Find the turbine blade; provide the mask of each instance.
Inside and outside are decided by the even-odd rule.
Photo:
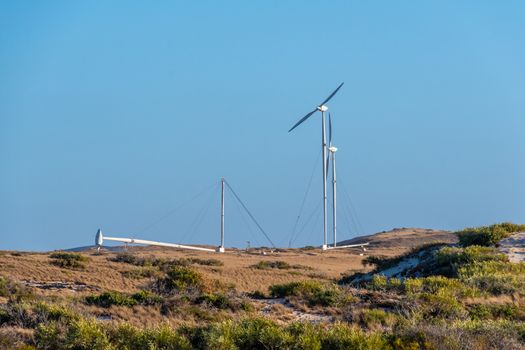
[[[328,102],[338,91],[343,85],[344,83],[343,81],[330,95],[330,96],[323,101],[320,105],[321,106]]]
[[[331,115],[329,112],[329,147],[331,147],[332,143],[331,144],[332,140],[332,128]]]
[[[302,123],[317,111],[317,108],[306,115],[295,124],[288,132],[290,132]]]
[[[326,175],[328,178],[329,168],[330,154],[329,152],[327,156],[326,167]]]

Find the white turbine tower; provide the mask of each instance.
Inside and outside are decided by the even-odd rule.
[[[326,173],[328,173],[329,163],[330,157],[332,161],[332,199],[333,221],[332,225],[333,229],[333,247],[335,248],[337,245],[337,193],[336,170],[336,160],[335,156],[338,149],[332,145],[332,129],[331,114],[329,114],[329,144],[328,149],[329,153],[329,157],[327,158]]]
[[[331,157],[332,165],[332,194],[333,226],[332,224],[333,232],[333,246],[326,249],[347,248],[361,247],[363,251],[366,251],[365,245],[366,247],[370,244],[367,242],[359,244],[346,245],[342,246],[337,246],[337,190],[336,167],[336,153],[339,149],[332,145],[332,127],[331,116],[329,113],[329,143],[328,147],[329,155],[326,160],[326,175],[329,171],[329,162]],[[363,256],[363,253],[359,254]]]
[[[339,89],[343,86],[344,82],[343,82],[320,104],[312,111],[299,120],[288,132],[290,132],[314,114],[315,112],[320,111],[322,118],[322,150],[323,164],[322,168],[323,178],[323,204],[324,216],[323,227],[324,237],[322,249],[325,250],[328,248],[327,243],[327,184],[326,186],[327,176],[326,170],[327,162],[327,150],[326,143],[325,120],[325,112],[329,109],[325,104],[337,93]]]

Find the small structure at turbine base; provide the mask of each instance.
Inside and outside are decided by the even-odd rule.
[[[344,248],[354,248],[358,247],[362,248],[363,251],[366,251],[366,248],[364,247],[369,245],[368,241],[367,243],[357,244],[348,245],[338,246],[327,247],[326,249],[323,246],[323,250],[324,250],[343,249]]]

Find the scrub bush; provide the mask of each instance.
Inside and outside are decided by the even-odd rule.
[[[191,290],[199,292],[203,290],[204,284],[202,275],[198,272],[190,268],[182,266],[172,266],[167,272],[165,277],[157,279],[155,286],[157,290],[160,294],[165,294],[167,295],[183,291]]]
[[[114,305],[117,306],[124,306],[131,307],[139,304],[142,305],[152,305],[156,304],[161,303],[163,299],[159,296],[151,292],[147,291],[141,291],[131,295],[119,292],[111,291],[109,292],[105,292],[99,295],[92,295],[85,298],[86,303],[91,305],[95,305],[101,307],[108,308]]]
[[[494,246],[502,239],[509,237],[512,233],[516,232],[525,231],[525,225],[519,225],[507,222],[506,223],[495,224],[488,226],[469,228],[455,232],[458,236],[460,245],[464,247],[475,245],[482,246]]]
[[[51,264],[58,266],[62,268],[77,269],[84,269],[86,266],[86,264],[89,260],[89,258],[76,253],[55,252],[48,256],[52,259]]]
[[[342,299],[342,291],[338,286],[325,284],[318,281],[310,280],[304,280],[306,281],[293,282],[286,284],[273,285],[269,287],[270,295],[273,297],[294,297],[300,301],[303,301],[310,306],[336,306]]]

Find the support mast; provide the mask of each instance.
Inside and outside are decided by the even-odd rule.
[[[336,247],[337,245],[337,198],[336,191],[337,187],[336,180],[336,157],[335,157],[337,148],[333,147],[330,150],[330,151],[332,155],[332,180],[333,208],[333,246]]]
[[[327,185],[326,162],[326,154],[327,148],[326,150],[325,116],[325,112],[326,106],[320,106],[325,108],[320,109],[322,113],[322,151],[323,165],[322,169],[323,175],[323,230],[324,236],[322,250],[327,250]]]
[[[220,246],[218,249],[219,252],[224,252],[225,248],[224,247],[224,202],[225,204],[224,197],[224,177],[222,177],[221,180],[221,239]]]

